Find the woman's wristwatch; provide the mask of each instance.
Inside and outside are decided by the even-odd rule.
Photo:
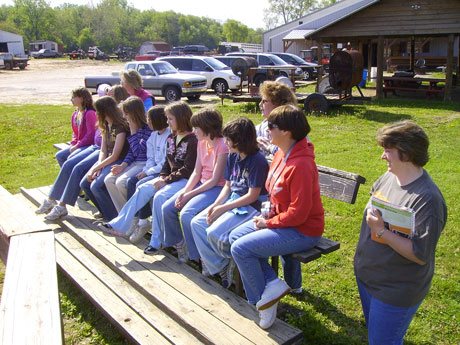
[[[379,238],[381,238],[386,230],[388,230],[384,227],[376,233],[376,237]]]

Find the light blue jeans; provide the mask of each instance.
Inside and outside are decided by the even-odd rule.
[[[153,184],[155,180],[150,181],[145,183],[136,188],[136,191],[123,207],[116,218],[112,219],[109,223],[112,227],[114,229],[120,232],[126,233],[129,230],[136,215],[141,209],[147,205],[150,210],[150,202],[157,191]],[[148,217],[146,217],[140,217],[144,219]]]
[[[363,283],[357,278],[357,283],[363,311],[365,318],[368,331],[368,339],[369,345],[403,345],[403,339],[412,320],[421,302],[411,307],[398,307],[383,302],[373,297],[367,290]]]
[[[99,176],[90,183],[87,179],[85,175],[80,182],[80,186],[84,191],[85,193],[95,205],[102,214],[105,221],[109,221],[117,216],[118,213],[114,205],[106,188],[104,181],[105,177],[110,173],[112,165],[119,164],[123,161],[119,160],[103,168]]]
[[[191,222],[194,217],[214,202],[222,189],[219,185],[212,188],[201,193],[190,199],[180,211],[175,206],[175,202],[177,198],[183,191],[182,189],[174,195],[163,204],[162,210],[164,225],[164,243],[166,247],[175,245],[185,238],[189,259],[192,260],[198,261],[200,257],[193,238],[191,230]]]
[[[155,248],[159,249],[164,242],[165,232],[165,226],[163,217],[162,212],[162,208],[165,203],[173,196],[179,191],[184,188],[188,180],[184,178],[179,180],[165,186],[158,191],[153,198],[152,207],[152,234],[151,239],[149,245]]]
[[[247,214],[234,214],[231,210],[224,213],[212,224],[208,225],[206,218],[208,210],[208,207],[193,218],[191,224],[192,234],[201,259],[211,274],[216,274],[223,270],[231,257],[230,251],[229,234],[233,229],[251,219],[259,212],[251,206],[246,206]]]
[[[61,167],[68,158],[77,154],[87,148],[89,146],[84,146],[86,147],[80,147],[75,150],[71,153],[69,148],[64,149],[59,151],[55,154],[55,157],[58,163]]]
[[[49,193],[49,197],[69,205],[74,205],[80,192],[80,182],[85,175],[98,159],[99,153],[99,147],[95,145],[92,145],[81,151],[68,157],[61,167],[61,169]]]
[[[127,182],[127,198],[129,199],[135,192],[137,187],[144,183],[145,183],[159,176],[159,174],[152,174],[154,175],[149,175],[139,180],[136,176],[130,177]]]
[[[233,240],[231,247],[231,254],[237,264],[249,304],[255,304],[259,301],[267,283],[277,278],[277,274],[268,263],[268,257],[275,256],[286,255],[301,251],[307,250],[315,246],[321,237],[315,237],[305,236],[294,228],[266,229],[255,230],[254,223],[250,220],[241,225],[230,234],[231,241]]]

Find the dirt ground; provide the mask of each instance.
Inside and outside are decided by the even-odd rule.
[[[109,74],[122,69],[124,63],[87,60],[40,59],[30,59],[28,67],[24,70],[15,69],[13,70],[0,70],[0,103],[23,103],[46,104],[70,104],[70,93],[72,89],[80,86],[84,86],[84,77],[87,75],[96,75]]]

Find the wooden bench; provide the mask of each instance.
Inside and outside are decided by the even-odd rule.
[[[0,251],[2,259],[6,264],[6,271],[0,305],[0,344],[62,344],[63,342],[55,257],[54,236],[51,226],[38,219],[33,212],[23,203],[15,199],[10,193],[0,186],[0,238]]]
[[[356,174],[318,165],[319,179],[321,195],[351,204],[355,203],[357,195],[360,185],[365,183],[365,178]],[[340,242],[329,239],[325,237],[322,237],[316,246],[308,251],[292,254],[293,257],[303,263],[307,263],[317,259],[324,255],[334,252],[340,248]],[[278,272],[279,262],[279,257],[271,257],[271,264],[275,271]],[[241,281],[238,276],[236,287],[238,293],[243,295],[243,290]]]
[[[145,239],[135,247],[125,239],[104,235],[93,222],[92,213],[95,209],[88,203],[79,198],[77,207],[68,207],[69,215],[58,223],[60,230],[56,230],[56,259],[59,267],[123,333],[130,342],[141,344],[292,344],[301,342],[303,332],[278,319],[269,330],[262,330],[257,324],[258,312],[239,296],[221,287],[217,282],[205,277],[201,273],[189,266],[178,262],[177,258],[164,251],[154,256],[146,256],[142,250],[149,242]],[[30,190],[22,189],[23,194],[15,197],[29,201],[29,207],[34,209],[49,192],[48,186]]]

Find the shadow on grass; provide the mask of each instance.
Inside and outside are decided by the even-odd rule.
[[[72,281],[68,278],[60,271],[58,271],[58,282],[60,294],[61,313],[63,314],[63,323],[65,342],[67,344],[77,344],[88,343],[95,344],[109,344],[120,345],[129,344],[123,336],[89,300],[84,294],[73,285]]]
[[[349,317],[343,313],[335,306],[331,304],[328,300],[312,294],[307,291],[303,291],[303,293],[297,296],[292,296],[300,302],[310,304],[317,313],[322,315],[323,317],[316,317],[290,305],[284,304],[280,305],[279,309],[278,316],[304,331],[304,344],[331,345],[345,344],[349,345],[356,344],[365,344],[367,341],[367,332],[364,321],[358,321]],[[327,325],[322,322],[323,318],[330,320],[338,331],[334,331]]]

